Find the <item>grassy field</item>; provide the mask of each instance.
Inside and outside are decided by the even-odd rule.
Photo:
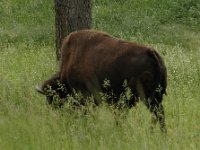
[[[115,122],[115,117],[111,109],[104,105],[94,110],[91,109],[91,114],[85,116],[80,112],[69,112],[68,106],[62,110],[57,110],[53,109],[47,105],[44,97],[36,93],[34,87],[53,74],[58,69],[58,65],[56,61],[55,50],[54,13],[53,1],[45,0],[1,0],[0,3],[0,150],[47,149],[47,150],[56,149],[72,149],[76,150],[91,149],[105,150],[154,149],[179,150],[200,149],[200,58],[200,2],[197,0],[153,0],[149,1],[145,0],[93,0],[93,28],[108,32],[116,37],[145,44],[155,48],[164,57],[168,71],[168,94],[164,99],[164,106],[166,114],[166,120],[168,132],[167,135],[162,135],[158,126],[153,134],[149,130],[151,119],[151,115],[141,102],[134,108],[130,110],[125,119],[120,119],[118,127]]]

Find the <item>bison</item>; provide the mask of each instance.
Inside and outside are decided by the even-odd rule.
[[[81,30],[70,34],[65,38],[60,52],[61,58],[59,71],[48,80],[44,82],[41,86],[37,86],[36,89],[39,93],[45,94],[50,105],[52,103],[54,94],[58,95],[60,99],[66,99],[68,94],[73,94],[74,90],[85,94],[98,95],[99,92],[103,92],[112,93],[113,97],[107,100],[108,103],[113,104],[117,102],[120,95],[125,89],[123,85],[124,81],[125,81],[133,94],[130,100],[127,99],[126,106],[130,108],[135,105],[141,99],[153,115],[153,123],[159,122],[162,131],[166,131],[164,110],[162,105],[163,95],[166,94],[167,78],[167,74],[166,67],[163,60],[159,54],[152,48],[147,47],[143,45],[115,38],[106,33],[93,30]],[[110,87],[106,89],[103,85],[105,79],[109,81]],[[95,102],[98,105],[100,101],[97,95]],[[49,89],[54,92],[49,95]],[[60,88],[60,85],[66,89]]]

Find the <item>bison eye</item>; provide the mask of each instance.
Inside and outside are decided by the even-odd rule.
[[[50,95],[52,96],[47,96],[47,101],[50,105],[51,104],[55,102],[59,99],[57,95]]]

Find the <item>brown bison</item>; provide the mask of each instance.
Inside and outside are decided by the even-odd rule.
[[[166,90],[167,82],[166,83],[167,74],[165,65],[159,54],[153,49],[139,44],[118,39],[111,36],[106,33],[104,33],[92,30],[83,30],[81,31],[73,32],[65,38],[62,47],[60,54],[61,54],[60,71],[51,78],[43,83],[42,86],[37,86],[35,90],[47,96],[47,101],[51,104],[55,93],[61,99],[65,99],[68,94],[72,94],[74,90],[83,93],[86,95],[91,94],[95,96],[97,106],[100,102],[97,96],[99,92],[112,93],[113,97],[108,99],[107,102],[111,104],[115,104],[121,94],[125,89],[123,85],[125,80],[132,93],[131,100],[127,100],[126,105],[131,108],[140,98],[153,114],[153,121],[155,125],[158,120],[162,130],[165,131],[165,120],[163,107],[162,103],[163,95],[166,94]],[[103,85],[106,78],[110,83],[110,87],[106,89]],[[50,89],[55,92],[49,94]],[[62,88],[59,86],[62,85]]]

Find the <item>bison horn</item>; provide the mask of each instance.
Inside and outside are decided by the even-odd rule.
[[[45,93],[42,88],[41,86],[37,85],[35,88],[37,92],[39,92],[41,94],[45,94]]]

